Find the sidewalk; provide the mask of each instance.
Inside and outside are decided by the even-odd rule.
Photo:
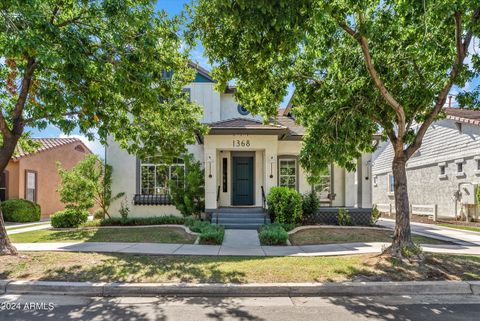
[[[46,229],[51,227],[50,223],[47,221],[41,224],[35,223],[37,224],[24,224],[8,225],[6,231],[7,231],[7,235],[17,234],[30,231]],[[21,226],[25,226],[24,228]]]
[[[473,246],[480,246],[480,233],[476,232],[457,229],[431,224],[428,224],[411,222],[411,227],[412,233],[428,237],[444,240],[450,241],[460,245]],[[395,227],[395,220],[382,218],[376,223],[379,225],[394,229]]]
[[[382,249],[391,243],[372,242],[370,243],[352,243],[297,246],[260,246],[240,247],[205,245],[177,244],[153,243],[90,242],[82,242],[80,243],[19,243],[15,245],[19,251],[62,251],[85,252],[98,252],[132,254],[170,255],[226,256],[256,256],[261,257],[284,256],[332,256],[377,253],[381,253]],[[480,246],[454,245],[431,245],[422,245],[423,250],[427,252],[438,253],[463,254],[480,255]]]

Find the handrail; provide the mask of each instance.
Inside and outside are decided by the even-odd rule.
[[[218,208],[218,204],[220,196],[220,190],[221,186],[219,185],[218,184],[217,191],[217,197],[216,199],[217,203],[216,218],[216,223],[218,226],[219,215]]]
[[[264,224],[266,224],[266,200],[264,188],[262,185],[261,188],[262,200],[262,204],[264,215]]]

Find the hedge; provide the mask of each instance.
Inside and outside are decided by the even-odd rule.
[[[29,222],[35,222],[40,220],[41,216],[41,209],[39,205],[28,200],[22,199],[11,199],[5,201],[1,203],[1,207],[3,214],[4,220],[10,222],[22,222],[20,223]]]
[[[65,210],[57,212],[51,216],[51,225],[55,228],[75,228],[87,222],[89,213],[85,210],[69,209],[65,209]]]
[[[262,245],[286,245],[288,239],[288,235],[287,231],[283,228],[281,224],[277,223],[274,223],[269,225],[265,225],[260,228],[259,234],[259,238]]]

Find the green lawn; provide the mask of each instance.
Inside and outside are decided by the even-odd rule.
[[[446,227],[458,229],[465,230],[469,231],[480,232],[480,227],[470,226],[459,225],[443,223],[438,224],[438,225]]]
[[[53,242],[77,242],[81,241],[88,242],[144,242],[167,243],[173,243],[194,244],[196,237],[186,233],[182,228],[164,227],[149,227],[147,228],[111,228],[89,229],[82,229],[69,231],[51,230],[40,230],[10,235],[11,241],[15,243],[30,243]]]
[[[360,255],[325,257],[212,257],[186,256],[157,256],[114,254],[58,252],[22,252],[22,256],[4,256],[0,261],[0,279],[9,279],[106,282],[193,282],[245,283],[262,282],[266,283],[287,282],[318,282],[358,280],[383,281],[420,280],[457,280],[461,279],[480,280],[480,257],[476,256],[434,255],[426,254],[426,264],[405,264],[393,261],[374,255]]]
[[[369,229],[337,228],[333,227],[331,228],[315,228],[302,230],[291,235],[290,236],[290,242],[294,245],[311,245],[318,244],[341,243],[370,242],[390,242],[392,239],[393,231],[389,229],[379,230],[381,229]],[[422,244],[449,244],[447,242],[417,235],[411,235],[414,242]]]

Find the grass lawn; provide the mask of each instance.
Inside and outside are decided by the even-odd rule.
[[[469,231],[480,232],[480,227],[470,226],[459,225],[443,223],[439,223],[438,225],[446,227],[458,229],[465,230]]]
[[[18,256],[4,256],[0,261],[0,279],[75,281],[168,282],[196,282],[242,283],[265,282],[269,283],[282,282],[320,282],[353,280],[358,281],[445,280],[480,280],[480,256],[433,255],[426,254],[426,264],[422,265],[394,262],[388,259],[373,255],[362,255],[327,257],[210,257],[188,256],[149,256],[139,255],[56,252],[23,252]]]
[[[376,229],[360,229],[338,228],[313,228],[299,231],[289,236],[290,242],[294,245],[311,245],[318,244],[341,243],[368,242],[390,242],[392,239],[393,231],[389,229],[382,230]],[[438,240],[422,236],[412,234],[412,238],[414,242],[422,244],[448,244],[448,242]]]
[[[149,227],[147,228],[114,228],[92,229],[82,229],[69,231],[49,230],[39,230],[10,235],[10,240],[15,243],[30,243],[53,242],[77,242],[81,241],[100,242],[144,242],[167,243],[173,243],[194,244],[196,237],[186,233],[182,228],[166,227]]]

